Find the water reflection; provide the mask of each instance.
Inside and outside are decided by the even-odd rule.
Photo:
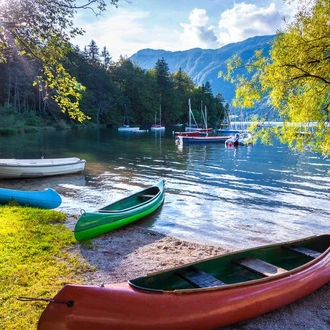
[[[253,145],[228,148],[221,144],[195,145],[176,146],[173,134],[166,132],[152,132],[141,134],[120,134],[115,130],[91,130],[72,132],[49,132],[20,135],[12,137],[1,137],[0,152],[1,158],[71,157],[76,156],[87,160],[84,174],[40,179],[0,181],[1,186],[22,189],[41,189],[50,187],[58,191],[62,196],[63,202],[59,210],[71,214],[79,214],[81,209],[92,211],[150,185],[164,177],[166,181],[166,195],[164,205],[160,211],[150,216],[147,221],[141,221],[137,225],[151,228],[162,233],[185,239],[221,245],[231,249],[235,249],[297,238],[329,231],[328,219],[330,214],[329,199],[330,178],[327,174],[329,167],[329,161],[316,154],[294,152],[279,144],[273,146]]]

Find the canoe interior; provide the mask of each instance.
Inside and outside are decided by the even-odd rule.
[[[155,197],[160,192],[160,188],[156,186],[154,186],[140,192],[123,199],[122,199],[107,206],[98,210],[98,212],[102,213],[105,212],[118,212],[139,206],[139,205],[144,203]]]
[[[146,290],[167,291],[214,287],[218,287],[267,278],[272,276],[284,274],[304,265],[312,261],[318,257],[330,247],[330,235],[321,235],[312,237],[302,240],[285,243],[266,246],[242,251],[208,259],[180,267],[138,278],[129,280],[129,284],[138,289]]]

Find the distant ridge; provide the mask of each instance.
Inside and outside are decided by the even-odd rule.
[[[176,72],[181,68],[191,77],[196,85],[201,85],[209,80],[214,95],[219,92],[223,95],[224,99],[230,101],[234,96],[234,86],[230,83],[225,81],[221,78],[218,78],[219,71],[226,71],[227,61],[236,54],[240,56],[245,61],[251,58],[256,50],[263,49],[267,55],[275,36],[274,34],[270,36],[259,36],[247,39],[243,41],[226,45],[218,49],[204,49],[196,48],[184,51],[174,51],[176,52],[162,50],[144,49],[139,51],[130,57],[131,60],[142,68],[147,70],[154,67],[158,59],[164,58],[168,65],[171,72]]]

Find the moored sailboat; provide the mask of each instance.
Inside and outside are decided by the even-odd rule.
[[[165,130],[165,127],[161,125],[161,107],[160,105],[159,114],[159,124],[157,124],[157,111],[155,114],[155,124],[151,126],[151,130],[154,131]]]

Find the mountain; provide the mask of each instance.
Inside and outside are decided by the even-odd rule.
[[[204,84],[208,81],[211,85],[214,96],[220,91],[225,100],[230,101],[234,96],[235,90],[234,85],[226,81],[222,78],[218,78],[219,71],[227,72],[227,62],[232,56],[237,55],[245,62],[252,57],[256,50],[264,49],[264,54],[268,54],[271,45],[276,35],[271,36],[259,36],[251,38],[241,42],[229,44],[218,49],[204,49],[196,48],[184,51],[176,51],[174,52],[162,50],[144,49],[139,51],[130,57],[132,61],[144,69],[154,68],[158,59],[164,59],[168,65],[171,72],[177,72],[180,68],[188,74],[197,86]]]

